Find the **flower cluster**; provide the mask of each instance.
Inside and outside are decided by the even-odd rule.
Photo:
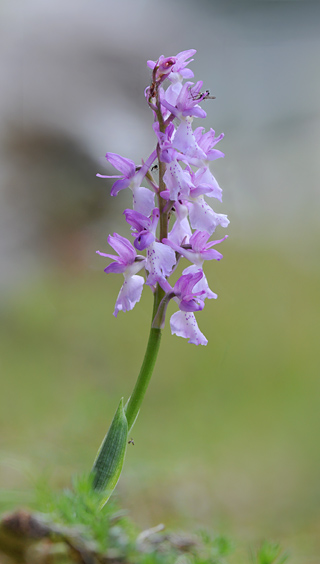
[[[221,260],[222,254],[213,247],[225,239],[209,240],[218,226],[227,227],[229,221],[226,215],[215,213],[205,198],[222,199],[222,190],[209,168],[210,162],[225,155],[215,147],[223,137],[223,133],[216,137],[213,128],[206,132],[203,127],[192,128],[193,118],[205,118],[206,113],[199,103],[210,97],[208,91],[202,92],[203,82],[194,83],[188,80],[194,76],[191,70],[187,67],[196,51],[192,49],[167,58],[162,56],[156,61],[147,61],[152,73],[152,82],[145,92],[145,97],[154,115],[153,129],[157,140],[156,148],[139,167],[131,160],[110,152],[106,154],[106,160],[120,172],[116,176],[96,175],[103,178],[117,178],[111,190],[111,195],[115,196],[125,188],[131,189],[133,196],[133,207],[124,211],[124,216],[132,231],[133,243],[116,233],[108,237],[108,242],[117,254],[97,253],[114,261],[105,268],[106,273],[123,273],[124,281],[116,301],[114,316],[120,311],[131,310],[140,299],[144,284],[149,285],[155,294],[157,307],[152,327],[163,328],[167,303],[172,299],[178,304],[179,310],[171,316],[170,324],[172,333],[187,338],[193,344],[207,344],[207,340],[198,328],[194,313],[204,308],[205,300],[218,297],[210,288],[203,271],[205,260]],[[167,279],[173,274],[181,256],[191,263],[172,286]],[[165,90],[163,84],[167,78],[169,85]],[[141,277],[141,270],[147,274]]]

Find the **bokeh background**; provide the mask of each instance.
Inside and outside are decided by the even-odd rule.
[[[126,232],[121,210],[130,205],[130,195],[121,192],[117,198],[109,198],[111,184],[94,176],[109,169],[100,161],[106,151],[118,152],[138,162],[153,148],[152,116],[142,94],[151,77],[145,61],[194,47],[198,51],[191,69],[217,99],[205,102],[208,116],[203,125],[225,133],[221,148],[227,156],[212,168],[224,190],[224,201],[218,210],[229,215],[231,221],[221,263],[207,265],[207,275],[219,297],[198,316],[199,326],[210,341],[207,347],[195,347],[165,331],[157,367],[133,434],[135,447],[129,445],[125,469],[118,488],[119,499],[142,528],[162,522],[189,529],[206,526],[242,539],[274,538],[293,551],[292,563],[320,562],[320,409],[319,314],[320,108],[320,3],[304,1],[253,1],[249,2],[125,0],[0,0],[0,41],[1,93],[0,104],[0,314],[1,421],[0,450],[0,509],[29,503],[33,485],[44,474],[57,488],[69,484],[71,475],[88,470],[121,396],[129,396],[143,356],[150,322],[151,297],[146,290],[136,309],[115,319],[111,314],[122,278],[103,275],[104,260],[94,254],[96,249],[107,250],[107,235],[115,230]]]

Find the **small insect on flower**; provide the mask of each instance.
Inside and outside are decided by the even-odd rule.
[[[194,100],[199,100],[216,99],[216,97],[214,96],[210,96],[210,91],[208,90],[204,91],[206,92],[201,92],[197,94],[192,94],[192,93],[190,90],[191,98]]]
[[[209,90],[206,90],[205,95],[203,99],[203,100],[212,99],[216,99],[216,97],[215,96],[211,96]]]
[[[130,438],[129,442],[128,440],[128,444],[132,444],[134,446],[135,443],[134,442],[133,438]]]

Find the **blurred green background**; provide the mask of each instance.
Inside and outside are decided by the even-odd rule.
[[[194,47],[199,50],[191,69],[217,99],[209,107],[205,126],[227,133],[222,147],[227,157],[212,168],[224,190],[224,204],[216,210],[230,215],[229,239],[223,243],[224,260],[206,267],[207,279],[220,297],[197,315],[199,326],[210,342],[207,347],[195,347],[165,330],[156,369],[132,436],[136,445],[128,447],[126,464],[116,495],[142,528],[160,523],[190,529],[205,525],[242,539],[274,538],[294,552],[293,563],[320,562],[320,471],[319,250],[319,79],[316,59],[319,52],[319,4],[310,2],[176,3],[119,2],[119,6],[97,2],[42,4],[29,0],[19,12],[8,2],[2,2],[2,62],[7,78],[0,114],[1,130],[1,188],[0,367],[1,371],[0,510],[31,502],[34,483],[45,474],[56,488],[69,484],[71,475],[89,470],[121,396],[128,398],[141,364],[149,331],[152,297],[147,287],[136,309],[115,319],[112,314],[122,277],[103,274],[104,260],[94,254],[96,249],[107,250],[106,236],[115,230],[125,234],[122,210],[130,205],[130,196],[121,193],[117,199],[109,198],[110,185],[94,177],[97,171],[104,173],[97,158],[110,150],[140,161],[152,148],[151,118],[142,95],[150,77],[144,60]],[[161,33],[154,35],[155,17]]]
[[[207,267],[208,276],[220,296],[216,303],[209,303],[198,319],[201,328],[210,341],[207,347],[195,347],[165,331],[159,361],[138,421],[133,432],[135,447],[129,445],[125,469],[118,488],[119,499],[143,527],[160,522],[191,528],[202,525],[247,538],[271,537],[293,546],[302,546],[304,555],[311,554],[319,531],[319,489],[320,453],[318,431],[320,422],[319,403],[319,271],[302,270],[285,257],[266,249],[252,250],[227,243],[223,262]],[[24,496],[10,497],[9,490],[28,489],[43,472],[57,486],[68,485],[71,474],[88,471],[120,397],[129,395],[143,355],[148,332],[151,298],[146,292],[139,306],[134,311],[115,320],[111,315],[120,280],[97,273],[84,272],[77,277],[55,272],[44,280],[35,282],[3,307],[3,322],[1,330],[1,368],[4,375],[1,397],[1,482],[8,491],[8,499],[23,500]]]

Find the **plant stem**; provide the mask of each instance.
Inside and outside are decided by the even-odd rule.
[[[133,427],[148,386],[155,364],[160,345],[161,335],[161,329],[151,327],[147,347],[142,366],[133,391],[125,407],[125,411],[128,423],[128,432]],[[155,295],[155,303],[156,301],[156,293]]]
[[[125,407],[125,411],[128,424],[128,433],[134,424],[147,389],[155,364],[160,346],[161,334],[161,329],[151,326],[150,333],[146,351],[142,366],[133,391]],[[161,191],[165,190],[166,186],[164,180],[164,176],[166,169],[166,164],[160,160],[160,147],[158,142],[157,146],[159,173],[159,179],[158,198],[160,214],[160,241],[168,236],[168,211],[165,210],[167,203],[160,195]],[[161,301],[166,293],[157,282],[154,296],[154,301],[152,319],[153,323]],[[168,124],[165,123],[162,114],[159,94],[159,90],[157,87],[155,92],[156,98],[156,112],[159,123],[160,131],[164,133]],[[154,80],[156,73],[154,69]]]

